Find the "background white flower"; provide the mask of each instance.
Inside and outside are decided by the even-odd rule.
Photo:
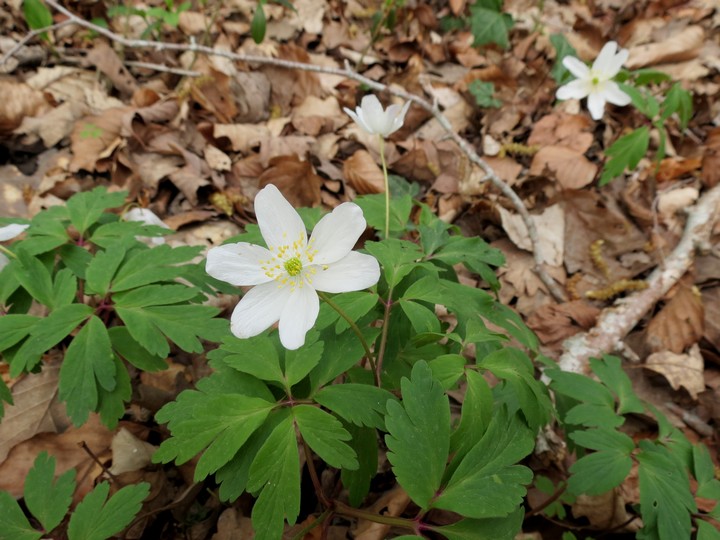
[[[171,228],[161,220],[155,213],[148,209],[135,207],[126,212],[122,218],[126,221],[140,222],[148,225],[152,225],[162,227],[169,230]],[[150,237],[140,236],[136,239],[156,245],[164,244],[166,240],[162,237]]]
[[[395,104],[389,106],[387,110],[383,110],[381,103],[375,95],[370,94],[363,97],[361,104],[355,111],[344,107],[344,111],[362,128],[370,134],[376,134],[385,138],[402,127],[405,116],[412,102],[408,101],[402,106]]]
[[[242,297],[231,316],[231,330],[236,337],[245,338],[257,335],[279,321],[280,340],[286,349],[296,349],[304,344],[306,334],[316,321],[319,310],[319,299],[316,291],[335,293],[361,290],[376,284],[380,275],[379,264],[374,257],[351,250],[367,225],[360,208],[355,203],[343,203],[321,219],[316,226],[309,241],[301,218],[276,187],[270,184],[259,192],[255,199],[255,211],[260,229],[268,248],[243,242],[216,247],[209,250],[205,269],[211,276],[237,286],[255,286]]]
[[[28,224],[10,224],[0,228],[0,242],[9,240],[14,238],[23,233],[29,226]],[[0,271],[9,263],[9,259],[4,253],[0,252]]]
[[[577,79],[557,89],[556,97],[562,100],[587,98],[587,105],[593,119],[598,120],[602,118],[606,102],[621,106],[629,105],[631,99],[612,79],[618,74],[629,55],[629,51],[625,49],[619,49],[616,42],[612,41],[605,44],[591,68],[577,58],[570,56],[563,57],[563,64]]]

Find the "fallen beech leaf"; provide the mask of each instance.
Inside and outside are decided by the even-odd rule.
[[[36,116],[50,109],[51,108],[41,91],[35,90],[27,84],[4,79],[0,79],[0,96],[2,96],[2,100],[0,100],[0,134],[9,133],[19,126],[24,118],[30,116]]]
[[[201,78],[197,81],[190,81],[190,93],[194,101],[207,111],[211,113],[222,123],[227,123],[231,122],[239,112],[232,98],[231,83],[232,78],[211,66],[205,65],[205,70],[208,74],[206,78]]]
[[[667,158],[662,160],[656,175],[658,182],[666,182],[680,177],[686,174],[694,171],[701,167],[702,160],[698,157],[685,159],[674,157],[672,158]]]
[[[494,170],[498,177],[511,186],[515,184],[517,179],[523,168],[517,161],[510,157],[507,156],[502,158],[494,157],[486,157],[485,160],[490,167]]]
[[[674,390],[684,387],[695,401],[699,393],[705,391],[704,375],[704,362],[697,343],[691,347],[687,354],[678,354],[670,351],[658,352],[651,354],[646,361],[647,368],[663,375]]]
[[[593,327],[600,312],[598,308],[582,300],[578,300],[559,304],[547,304],[541,307],[527,319],[528,326],[535,332],[542,343],[549,346],[560,345],[563,341],[579,332],[588,330]]]
[[[402,513],[410,502],[410,498],[406,493],[399,485],[391,490],[386,492],[366,510],[379,514],[398,517]],[[386,524],[360,519],[354,535],[355,540],[382,540],[386,538],[391,526]]]
[[[555,178],[563,189],[577,190],[591,183],[597,174],[597,166],[589,161],[583,154],[573,149],[561,146],[547,146],[542,148],[534,155],[529,172],[532,175],[541,176],[549,172],[551,177]]]
[[[374,159],[370,153],[364,150],[358,150],[352,156],[345,160],[343,167],[343,175],[347,183],[359,194],[374,194],[384,192],[384,178],[382,170],[376,163]]]
[[[301,160],[296,154],[288,156],[279,156],[270,160],[269,167],[260,177],[259,187],[261,188],[269,184],[273,184],[278,187],[288,201],[295,207],[311,207],[319,205],[321,201],[320,188],[323,182],[321,177],[317,175],[309,162]]]
[[[113,84],[113,86],[123,94],[132,95],[138,88],[137,82],[132,75],[127,69],[115,51],[106,42],[99,40],[95,40],[93,48],[89,52],[86,58],[86,63],[85,67],[94,66],[106,76]]]
[[[330,95],[324,100],[311,95],[306,97],[305,101],[294,109],[292,116],[292,125],[299,131],[307,135],[316,136],[321,133],[332,132],[347,122],[345,116],[341,111],[336,97]]]
[[[704,330],[703,337],[716,347],[716,349],[720,349],[720,287],[714,287],[702,291],[702,300],[705,307]]]
[[[588,150],[594,141],[594,137],[591,131],[594,124],[586,114],[569,114],[558,111],[543,117],[534,125],[527,142],[527,146],[562,146],[583,154]]]
[[[109,470],[113,474],[117,475],[142,469],[151,463],[151,458],[157,447],[140,439],[123,427],[119,429],[113,438],[111,444],[112,458],[113,462]]]
[[[120,136],[125,114],[133,109],[127,107],[106,110],[99,115],[85,117],[76,123],[71,135],[71,146],[73,157],[69,167],[70,172],[76,172],[80,170],[95,171],[106,171],[107,166],[98,164],[99,160],[109,157],[122,143],[123,138]]]
[[[620,490],[614,489],[598,496],[580,495],[578,496],[572,506],[572,513],[575,518],[586,517],[592,526],[602,530],[619,528],[620,526],[628,524],[630,518],[625,508],[626,502]],[[622,528],[623,531],[627,530],[634,532],[641,528],[639,524],[629,524],[632,527],[628,529]]]
[[[717,185],[720,180],[720,128],[715,128],[708,133],[705,149],[702,159],[702,165],[701,178],[705,187],[709,188]]]
[[[545,209],[542,214],[532,216],[539,238],[539,244],[537,248],[540,252],[542,261],[553,266],[559,266],[563,261],[563,257],[565,228],[564,211],[559,205],[554,205]],[[510,212],[502,207],[498,206],[503,228],[509,237],[516,246],[527,251],[532,251],[532,245],[524,222],[521,216]]]
[[[648,325],[646,331],[646,341],[649,349],[656,352],[669,351],[680,354],[689,346],[695,343],[702,337],[704,330],[704,309],[701,295],[696,287],[681,284],[672,298],[653,318]]]
[[[682,210],[690,207],[699,198],[699,192],[697,188],[691,187],[683,187],[675,189],[659,194],[657,198],[657,205],[658,213],[662,221],[672,230],[681,230],[681,224],[676,214]]]
[[[204,150],[204,156],[210,168],[220,171],[227,171],[231,170],[232,162],[229,156],[209,143]]]
[[[28,374],[11,387],[14,404],[6,407],[5,414],[0,423],[0,464],[4,461],[11,449],[18,444],[32,437],[38,433],[55,433],[67,427],[69,423],[64,413],[64,405],[60,405],[57,399],[59,365],[49,365],[45,364],[41,373],[37,374]]]
[[[629,49],[629,57],[625,64],[626,68],[631,70],[651,65],[689,60],[698,56],[705,40],[705,32],[701,26],[693,25],[685,28],[661,42],[636,46]]]
[[[241,515],[236,508],[231,507],[224,510],[217,520],[217,532],[213,534],[211,540],[232,540],[245,538],[249,539],[254,537],[254,531],[250,517]]]
[[[229,140],[232,150],[240,152],[247,153],[254,147],[260,144],[263,139],[267,138],[270,134],[266,126],[251,124],[215,124],[213,127],[213,135],[216,139],[225,138]]]

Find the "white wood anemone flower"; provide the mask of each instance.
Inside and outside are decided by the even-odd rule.
[[[0,228],[0,242],[6,241],[15,238],[24,232],[29,226],[29,224],[10,224]],[[0,252],[0,271],[9,263],[9,259],[4,253]]]
[[[570,56],[563,57],[563,64],[577,79],[562,86],[556,91],[556,97],[562,100],[587,98],[587,106],[593,119],[598,121],[602,118],[606,102],[621,106],[628,105],[631,101],[631,97],[621,90],[617,83],[611,80],[617,75],[628,58],[629,53],[627,49],[618,49],[618,44],[612,41],[605,44],[591,67],[589,67],[576,57]]]
[[[337,293],[361,290],[374,285],[380,278],[379,264],[374,257],[351,250],[367,226],[361,208],[353,203],[343,203],[321,219],[315,227],[309,240],[302,219],[274,185],[270,184],[258,193],[255,199],[255,210],[260,230],[268,248],[244,242],[223,245],[210,249],[207,256],[206,269],[210,276],[237,286],[254,286],[240,300],[231,317],[231,331],[237,338],[248,338],[259,334],[279,321],[279,334],[282,345],[291,351],[304,345],[306,332],[315,324],[319,311],[319,298],[316,291]]]
[[[122,216],[125,221],[140,222],[149,225],[162,227],[169,230],[171,228],[166,224],[152,211],[146,208],[135,207],[129,210]],[[165,243],[165,239],[162,237],[150,237],[138,236],[137,239],[144,242],[155,245],[160,245]]]
[[[385,139],[403,126],[405,116],[412,102],[408,101],[403,106],[396,104],[390,105],[385,111],[376,95],[370,94],[363,97],[360,106],[353,111],[347,107],[343,110],[364,130],[371,134],[379,135]]]

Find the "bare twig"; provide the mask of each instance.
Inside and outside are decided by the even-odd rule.
[[[66,20],[43,28],[32,30],[27,34],[4,54],[0,59],[0,65],[4,65],[8,60],[14,56],[30,41],[36,37],[45,33],[53,31],[69,25],[74,24],[74,20]]]
[[[649,276],[647,289],[619,301],[617,305],[603,311],[594,328],[587,332],[572,337],[564,343],[563,353],[559,361],[560,369],[584,374],[587,370],[589,359],[617,350],[620,342],[640,320],[668,291],[688,270],[693,260],[696,247],[706,244],[718,216],[720,205],[720,184],[706,192],[700,199],[697,204],[688,210],[687,222],[681,240],[672,252],[656,270]]]
[[[350,68],[347,63],[344,68],[328,67],[268,57],[242,54],[193,43],[167,43],[149,40],[127,38],[108,29],[96,25],[77,16],[54,0],[46,0],[48,4],[77,25],[91,30],[119,44],[129,48],[147,48],[157,50],[185,52],[189,51],[214,56],[222,57],[235,61],[274,66],[289,69],[336,75],[357,81],[377,91],[386,91],[405,100],[410,101],[431,113],[448,135],[459,147],[469,160],[481,168],[486,173],[482,181],[490,181],[503,195],[508,198],[525,223],[532,246],[535,263],[535,272],[556,300],[561,301],[566,298],[560,286],[543,270],[537,229],[529,212],[516,192],[498,177],[494,170],[482,159],[468,141],[455,132],[449,121],[436,104],[430,102],[416,95],[398,88],[394,88],[361,75]]]
[[[167,66],[160,64],[137,61],[133,61],[125,60],[123,63],[128,66],[145,69],[174,74],[187,77],[199,77],[203,74],[197,71]]]

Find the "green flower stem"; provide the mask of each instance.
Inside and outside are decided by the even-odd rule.
[[[365,351],[365,354],[369,361],[373,370],[377,369],[374,356],[366,340],[356,322],[351,318],[334,302],[323,292],[318,291],[318,296],[340,315],[349,325],[360,341]]]
[[[356,518],[398,527],[411,530],[415,533],[419,532],[417,529],[419,524],[417,521],[408,519],[378,514],[354,508],[339,501],[335,501],[335,513],[348,517],[352,517]]]
[[[309,532],[315,528],[322,525],[332,516],[333,512],[329,507],[310,523],[304,527],[297,533],[293,536],[293,540],[300,540],[304,539]]]
[[[385,314],[384,312],[382,331],[380,345],[377,357],[377,362],[375,366],[375,379],[377,387],[381,387],[381,378],[382,368],[387,342],[389,326],[389,318],[393,303],[392,298],[393,290],[392,286],[388,292],[388,297],[385,303]]]
[[[385,195],[385,225],[384,238],[388,240],[390,231],[390,197],[389,180],[386,160],[385,155],[385,142],[383,136],[379,134],[379,148],[381,160],[384,179]]]
[[[13,259],[16,258],[16,257],[15,253],[14,253],[4,246],[0,245],[0,252],[2,252],[7,255],[11,258]]]

